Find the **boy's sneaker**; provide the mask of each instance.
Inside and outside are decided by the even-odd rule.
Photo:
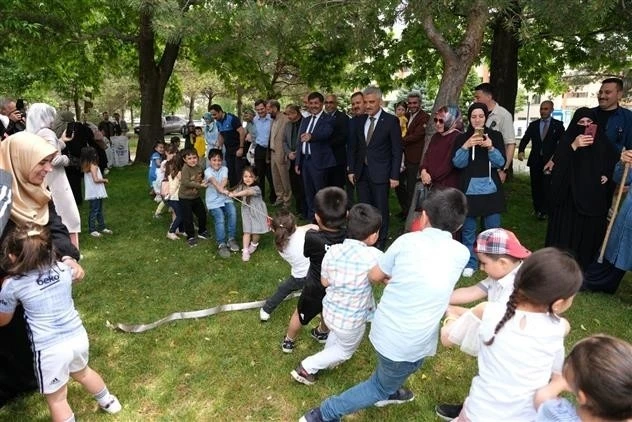
[[[208,231],[198,232],[198,238],[205,240],[208,239],[209,235]]]
[[[188,239],[187,238],[187,242],[190,247],[194,247],[197,246],[197,240],[193,237]]]
[[[327,340],[329,332],[322,332],[318,331],[318,327],[316,327],[311,330],[311,336],[317,341],[322,344],[325,344]]]
[[[230,258],[231,254],[226,244],[222,243],[223,244],[220,244],[218,249],[218,253],[221,258]]]
[[[393,404],[400,404],[414,400],[414,394],[409,390],[404,388],[400,388],[394,393],[390,395],[387,399],[379,401],[374,404],[377,407],[384,407]]]
[[[168,239],[175,240],[179,240],[179,239],[178,235],[174,233],[168,232],[166,236]]]
[[[113,234],[113,231],[107,228],[104,229],[100,231],[102,232],[100,233],[105,234]]]
[[[243,249],[242,252],[242,261],[246,262],[250,260],[250,254],[248,250],[249,249]]]
[[[283,341],[281,347],[283,352],[286,353],[292,353],[295,346],[295,344],[294,340],[291,340],[286,337]]]
[[[307,385],[311,385],[315,384],[315,377],[313,374],[309,374],[302,366],[300,363],[296,369],[291,371],[291,376],[298,382]]]
[[[467,267],[469,268],[465,268],[462,273],[462,276],[467,278],[472,277],[474,273],[474,270],[475,269]]]
[[[260,308],[260,313],[259,311],[260,319],[263,323],[264,322],[269,320],[270,318],[270,314],[266,312],[263,308]]]
[[[311,409],[306,413],[299,419],[299,422],[324,422],[324,420],[322,416],[322,414],[319,407],[318,407]]]
[[[457,418],[461,412],[463,404],[442,404],[435,406],[435,412],[437,416],[441,419],[445,421],[451,421]]]
[[[114,414],[119,412],[122,408],[122,407],[119,401],[116,396],[110,394],[110,398],[111,400],[105,405],[104,406],[100,406],[102,410],[110,414]]]
[[[93,237],[100,237],[102,236],[100,232],[96,231],[93,231],[89,234]]]
[[[240,248],[238,244],[235,239],[229,239],[228,242],[228,246],[231,252],[237,252],[241,249]]]
[[[251,244],[248,246],[248,250],[249,254],[252,254],[257,250],[258,244],[249,243]]]

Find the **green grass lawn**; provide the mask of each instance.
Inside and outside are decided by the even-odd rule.
[[[330,395],[339,393],[369,376],[376,364],[371,344],[365,340],[353,359],[334,370],[322,372],[315,386],[309,387],[297,383],[288,375],[301,359],[319,350],[320,346],[304,332],[299,338],[295,352],[288,355],[281,352],[280,343],[297,299],[284,302],[264,325],[258,321],[258,310],[231,312],[203,319],[173,322],[143,334],[128,334],[107,329],[106,322],[145,323],[159,319],[172,312],[207,308],[220,304],[252,301],[266,298],[289,273],[289,267],[275,252],[271,234],[264,237],[261,246],[248,263],[243,263],[239,253],[226,260],[217,257],[215,241],[201,241],[197,248],[189,248],[185,242],[165,239],[169,217],[151,218],[156,205],[147,195],[146,165],[112,170],[104,207],[106,222],[115,234],[96,240],[87,235],[85,223],[81,241],[82,262],[87,274],[85,281],[75,288],[75,301],[91,339],[91,366],[100,372],[123,406],[123,412],[113,417],[98,411],[96,403],[75,383],[70,383],[69,400],[78,420],[137,421],[141,420],[228,421],[292,421]],[[425,365],[407,381],[417,397],[413,403],[380,409],[369,409],[347,418],[354,421],[435,421],[434,406],[439,402],[457,402],[464,399],[476,370],[475,359],[456,351],[440,347],[437,356],[427,359]],[[605,332],[632,341],[632,277],[628,274],[617,295],[580,294],[567,315],[573,326],[567,345],[593,333]],[[528,180],[519,177],[508,186],[509,210],[503,217],[503,227],[513,230],[527,247],[535,249],[542,247],[546,223],[532,217]],[[48,420],[48,412],[43,398],[34,394],[22,398],[0,410],[0,420],[23,421]],[[471,284],[483,278],[480,272],[461,285]],[[393,233],[401,229],[401,223],[394,222]],[[85,222],[87,203],[80,209]],[[399,211],[393,198],[394,214]]]

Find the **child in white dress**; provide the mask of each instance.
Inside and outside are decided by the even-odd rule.
[[[105,186],[109,181],[108,179],[103,177],[100,169],[98,165],[99,163],[97,152],[94,148],[87,147],[82,149],[80,161],[82,170],[84,174],[84,183],[85,191],[84,198],[89,201],[90,208],[88,222],[88,231],[92,237],[99,237],[103,234],[112,234],[112,231],[106,227],[103,214],[103,199],[107,197]]]

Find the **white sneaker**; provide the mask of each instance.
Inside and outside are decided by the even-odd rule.
[[[179,240],[179,236],[178,235],[174,233],[168,232],[166,236],[168,239],[175,240]]]
[[[474,273],[474,270],[475,269],[467,267],[469,268],[465,268],[462,273],[462,276],[467,278],[472,277]]]
[[[96,237],[100,237],[102,236],[101,233],[98,232],[98,231],[94,231],[90,233],[91,236]]]
[[[119,401],[116,396],[110,394],[110,400],[107,405],[101,406],[100,406],[102,410],[110,414],[114,414],[120,412],[122,408],[122,407]]]
[[[265,309],[261,308],[260,309],[260,320],[263,321],[268,321],[270,318],[270,314],[263,310]]]
[[[113,231],[109,229],[106,228],[102,230],[101,233],[104,234],[113,234]]]

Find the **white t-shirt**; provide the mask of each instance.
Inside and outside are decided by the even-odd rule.
[[[385,288],[373,321],[369,337],[377,352],[393,361],[413,362],[436,353],[439,329],[439,322],[447,308],[452,291],[462,272],[470,256],[467,248],[453,239],[450,233],[433,228],[427,228],[421,231],[404,234],[395,240],[379,261],[378,267],[391,278]]]
[[[303,255],[305,239],[305,233],[314,226],[307,225],[297,227],[294,233],[290,237],[288,243],[283,251],[279,252],[280,256],[291,265],[291,275],[295,278],[306,278],[310,264],[310,260]]]
[[[547,385],[553,372],[561,372],[564,358],[564,345],[565,323],[547,313],[535,313],[516,310],[516,314],[499,331],[492,345],[481,344],[478,356],[478,374],[472,381],[469,395],[464,404],[466,415],[471,421],[533,421],[537,418],[533,400],[536,390]],[[497,324],[505,315],[506,305],[498,303],[487,303],[479,330],[481,342],[488,341],[492,336]]]
[[[477,286],[487,293],[487,301],[499,303],[506,304],[514,290],[514,283],[516,274],[522,265],[522,262],[509,273],[503,277],[497,280],[495,280],[489,277],[478,283]]]

